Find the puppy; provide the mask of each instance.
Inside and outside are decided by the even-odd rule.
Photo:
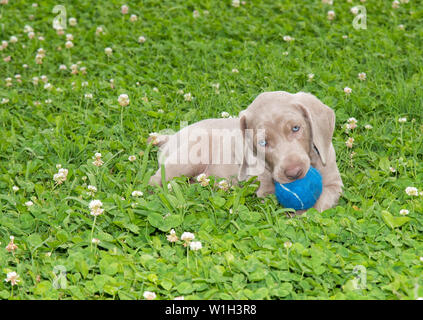
[[[177,176],[195,177],[203,173],[208,176],[212,175],[227,179],[233,183],[256,176],[261,183],[256,195],[262,197],[275,192],[274,181],[284,184],[304,177],[309,169],[310,165],[319,170],[322,176],[323,188],[322,193],[314,206],[319,212],[335,206],[342,191],[343,185],[336,162],[336,157],[332,139],[335,123],[335,115],[332,109],[325,105],[312,94],[301,92],[294,94],[282,91],[261,93],[246,110],[240,112],[239,118],[219,119],[211,119],[200,121],[182,129],[175,134],[155,136],[149,139],[154,144],[160,146],[159,166],[164,165],[166,182]],[[150,180],[150,185],[161,184],[161,169]]]

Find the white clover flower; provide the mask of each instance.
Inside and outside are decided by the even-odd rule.
[[[6,85],[5,83],[6,87],[8,87],[12,86],[12,78],[9,77],[5,79]]]
[[[121,8],[121,13],[124,14],[128,14],[129,10],[129,7],[126,5],[122,5]]]
[[[408,215],[409,214],[409,210],[405,209],[401,209],[399,213],[401,214],[399,215]]]
[[[232,71],[232,73],[239,73],[239,70],[237,68],[233,68]]]
[[[364,81],[366,80],[366,73],[362,72],[358,74],[358,76],[359,80]]]
[[[87,93],[83,96],[87,99],[92,99],[93,98],[93,94],[91,93]]]
[[[407,195],[412,196],[418,196],[418,192],[417,188],[413,187],[407,187],[405,190],[405,193],[406,191]]]
[[[97,188],[96,187],[92,185],[89,185],[87,186],[88,192],[92,197],[97,191]]]
[[[137,21],[138,19],[137,15],[133,14],[130,16],[130,21],[133,22]]]
[[[1,103],[2,104],[7,104],[9,101],[9,99],[7,98],[2,98]]]
[[[24,203],[26,204],[25,205],[28,207],[32,206],[34,203],[32,201],[28,201]]]
[[[144,43],[146,40],[147,39],[143,36],[139,36],[138,41],[140,43]]]
[[[148,300],[152,300],[156,299],[156,294],[153,292],[149,291],[146,291],[143,293],[143,297]]]
[[[367,124],[363,127],[365,127],[365,129],[370,130],[374,127],[373,126],[369,124]]]
[[[13,191],[15,192],[19,191],[20,188],[17,186],[15,184],[12,188]]]
[[[172,300],[185,300],[183,296],[178,296],[179,297],[176,297]]]
[[[389,170],[393,173],[397,172],[396,171],[396,169],[392,167],[390,167]]]
[[[102,33],[104,33],[104,30],[102,26],[98,26],[96,29],[96,34],[97,36],[101,34]]]
[[[71,72],[71,74],[77,74],[78,72],[78,66],[77,64],[73,64],[70,66]]]
[[[322,0],[322,3],[326,4],[333,5],[333,0]]]
[[[53,179],[57,184],[61,184],[65,181],[66,181],[68,173],[68,170],[63,168],[60,168],[58,172],[59,173],[54,174]]]
[[[345,143],[348,148],[352,148],[353,147],[354,139],[355,138],[351,137],[350,138],[349,137]]]
[[[138,197],[143,196],[143,192],[136,190],[134,191],[133,191],[131,195],[134,197]]]
[[[331,10],[327,12],[327,16],[328,20],[333,20],[335,17],[336,16],[335,11]]]
[[[118,98],[118,103],[123,107],[129,105],[130,101],[130,100],[127,94],[121,94]]]
[[[348,124],[347,128],[350,129],[355,129],[357,126],[357,120],[353,117],[352,117],[348,119]]]
[[[222,190],[227,191],[229,188],[229,184],[227,180],[222,180],[218,183],[218,187]]]
[[[199,11],[195,10],[193,12],[193,18],[198,18],[200,15]]]
[[[67,69],[66,65],[62,64],[59,66],[59,70],[67,70]]]
[[[309,73],[307,77],[308,77],[308,81],[311,82],[314,78],[315,75],[313,73]]]
[[[6,250],[9,252],[14,252],[17,248],[18,250],[18,246],[14,243],[14,236],[10,236],[10,241],[8,245],[6,246]]]
[[[195,235],[193,233],[189,232],[184,232],[181,236],[181,240],[187,242],[189,242],[193,240],[194,238],[195,240]]]
[[[25,25],[24,28],[24,33],[34,32],[32,31],[34,31],[32,27],[28,25]]]
[[[113,52],[112,48],[108,47],[104,49],[104,51],[107,56],[111,56]]]
[[[70,17],[68,21],[70,26],[76,26],[77,24],[77,19],[73,17]]]
[[[197,176],[197,182],[198,182],[203,186],[207,186],[209,183],[210,179],[207,178],[206,174],[203,173]]]
[[[12,286],[13,286],[17,284],[21,281],[20,278],[20,277],[15,271],[7,273],[7,276],[5,280],[6,282],[10,282]]]
[[[38,53],[41,57],[45,57],[46,51],[46,50],[42,48],[38,48],[40,49],[37,49],[37,55]]]
[[[61,36],[64,35],[65,31],[64,30],[61,26],[58,26],[56,29],[56,31],[57,35]]]
[[[190,242],[190,249],[194,251],[196,251],[202,249],[202,245],[201,242],[197,241],[192,241],[194,242]]]
[[[284,247],[288,249],[288,248],[292,247],[292,242],[288,241],[287,240],[284,244]]]
[[[403,118],[399,118],[398,121],[398,122],[403,123],[407,121],[407,118],[405,117],[401,117]]]
[[[9,41],[11,42],[9,43],[14,43],[18,42],[18,38],[15,36],[11,36]]]
[[[402,31],[405,30],[405,26],[403,24],[399,24],[401,25],[398,25],[398,29]]]
[[[90,213],[91,215],[96,216],[101,215],[104,211],[105,210],[101,208],[103,204],[100,200],[92,200],[91,202],[90,200],[89,207],[91,212]]]
[[[174,229],[171,229],[170,232],[170,234],[166,236],[167,240],[170,242],[174,242],[178,241],[178,238]]]
[[[7,49],[8,43],[8,42],[4,40],[3,39],[0,47],[0,51],[5,49],[6,47]]]
[[[187,101],[192,101],[192,94],[191,93],[187,93],[185,94],[184,95],[184,100]]]
[[[151,145],[156,145],[158,142],[158,133],[154,132],[153,132],[149,134],[150,139],[151,137],[150,142],[153,144]]]
[[[359,8],[355,6],[356,7],[352,7],[350,10],[351,13],[355,15],[357,15],[359,11]]]
[[[224,118],[229,118],[230,114],[229,113],[224,111],[224,112],[221,113],[221,117]]]
[[[392,8],[396,9],[399,8],[400,2],[396,0],[394,0],[392,3]]]
[[[54,87],[49,83],[47,83],[44,85],[44,89],[49,90],[50,90]]]
[[[238,0],[233,0],[232,2],[232,6],[237,8],[238,7],[240,6],[240,1]]]
[[[91,163],[98,167],[102,166],[104,163],[101,158],[102,157],[101,153],[95,153],[94,157],[92,158],[96,160]]]
[[[97,238],[92,238],[92,241],[90,241],[94,244],[98,245],[100,242],[101,241]]]
[[[136,160],[136,156],[134,155],[132,155],[128,157],[128,160],[132,162]]]
[[[344,91],[347,95],[351,94],[352,90],[351,88],[347,87],[346,88],[345,86]]]

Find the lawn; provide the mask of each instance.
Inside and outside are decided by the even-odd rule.
[[[423,298],[423,39],[423,9],[419,1],[341,0],[264,1],[161,0],[129,1],[61,1],[63,11],[52,11],[57,1],[0,1],[0,128],[0,299],[402,299]],[[148,134],[166,129],[178,130],[183,122],[190,124],[203,119],[238,115],[261,91],[311,92],[335,111],[337,118],[333,141],[345,189],[336,207],[320,213],[313,209],[292,219],[273,194],[261,200],[255,194],[258,184],[251,179],[224,191],[216,186],[217,176],[205,186],[180,177],[161,188],[148,186],[149,177],[157,170],[157,148],[147,143]],[[367,29],[354,29],[353,20],[359,16],[352,7],[365,6]],[[53,19],[58,16],[63,28],[53,28]]]

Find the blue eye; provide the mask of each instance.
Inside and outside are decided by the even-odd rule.
[[[300,126],[295,126],[293,127],[292,128],[293,133],[294,132],[298,132],[300,128]]]
[[[268,145],[267,144],[266,140],[262,139],[264,140],[261,140],[258,142],[260,146],[264,147],[264,146]]]

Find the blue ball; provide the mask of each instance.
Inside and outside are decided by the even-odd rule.
[[[275,181],[275,193],[279,203],[286,208],[292,208],[296,210],[305,210],[313,207],[322,192],[322,178],[320,172],[311,166],[305,177],[286,184],[281,184]]]

